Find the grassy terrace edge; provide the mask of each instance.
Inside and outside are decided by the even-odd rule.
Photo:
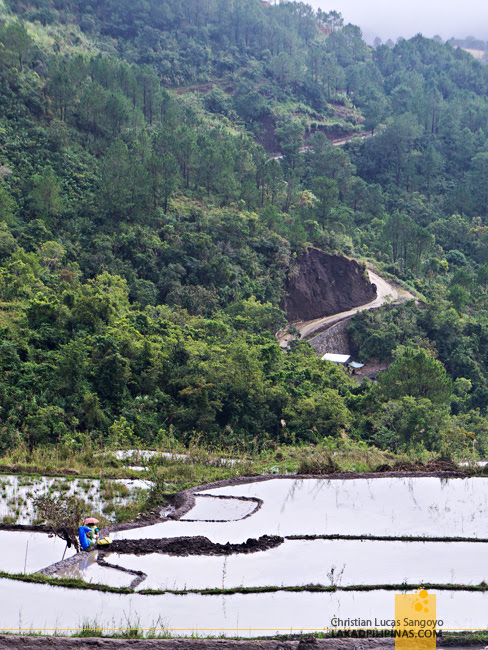
[[[233,476],[242,476],[245,472],[255,475],[274,473],[327,474],[346,472],[366,472],[373,473],[387,465],[394,471],[406,465],[419,471],[432,471],[432,465],[443,461],[439,455],[431,452],[415,453],[393,453],[349,439],[345,440],[327,439],[321,444],[274,445],[257,453],[242,450],[237,447],[214,447],[203,444],[198,440],[185,445],[178,443],[168,446],[145,448],[141,451],[153,451],[157,454],[174,453],[174,458],[157,457],[152,462],[141,463],[152,469],[163,469],[169,472],[173,469],[192,468],[193,472],[186,472],[183,478],[186,482],[198,481],[203,483]],[[128,451],[122,446],[94,446],[90,444],[81,448],[68,448],[62,445],[46,445],[31,449],[22,444],[0,455],[0,474],[42,474],[56,477],[64,475],[74,478],[101,478],[119,478],[141,476],[140,472],[129,469],[124,461],[116,459],[113,454],[117,451]],[[448,460],[452,468],[469,475],[488,475],[488,466],[478,467],[472,458],[463,457]],[[233,465],[226,464],[226,460],[231,458],[239,461]],[[463,466],[458,464],[463,461],[471,464]],[[305,462],[309,471],[303,471]],[[184,455],[184,459],[177,456]]]
[[[190,594],[203,595],[226,595],[286,592],[348,592],[352,591],[367,592],[379,590],[386,591],[398,591],[402,592],[415,590],[421,587],[428,590],[447,591],[488,592],[488,584],[482,583],[478,585],[468,585],[427,583],[417,584],[401,583],[395,584],[359,585],[340,586],[336,585],[324,586],[324,585],[280,586],[249,587],[193,589],[175,590],[171,589],[161,590],[152,590],[148,589],[136,591],[130,588],[113,587],[95,583],[87,583],[77,578],[56,578],[35,574],[16,574],[0,571],[0,579],[6,579],[29,583],[42,584],[66,588],[107,592],[118,594],[163,595],[167,594],[176,595],[186,595]]]
[[[368,535],[325,534],[323,535],[295,535],[285,536],[284,539],[292,541],[334,540],[367,541],[385,541],[390,542],[394,541],[407,542],[421,542],[444,543],[488,543],[488,538],[456,537],[451,537],[447,536],[441,537],[405,536]]]

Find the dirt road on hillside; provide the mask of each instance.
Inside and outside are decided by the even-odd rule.
[[[336,138],[331,140],[332,146],[342,146],[346,144],[355,140],[362,140],[374,137],[374,135],[369,132],[365,133],[356,133],[352,135]]]
[[[399,300],[411,299],[414,297],[405,290],[399,290],[371,270],[368,270],[370,281],[376,285],[377,289],[377,295],[374,300],[366,304],[347,311],[309,321],[300,321],[294,324],[297,329],[300,333],[302,339],[317,331],[322,329],[327,325],[332,325],[361,311],[378,308],[389,301],[393,302]],[[281,347],[287,347],[290,341],[296,338],[289,334],[278,334],[278,340]]]
[[[375,136],[377,134],[372,134],[369,132],[365,133],[355,133],[351,135],[343,136],[331,139],[328,141],[334,146],[342,146],[353,141],[357,141],[367,139]],[[280,160],[284,158],[284,155],[281,153],[271,153],[269,158],[276,160]],[[311,146],[303,146],[299,151],[299,153],[305,153],[314,151]]]

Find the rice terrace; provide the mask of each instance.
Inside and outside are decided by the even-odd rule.
[[[478,629],[484,625],[488,579],[484,559],[488,537],[486,476],[469,476],[454,467],[448,471],[428,472],[338,473],[325,476],[271,475],[252,478],[234,477],[175,494],[166,507],[155,509],[149,518],[106,526],[100,534],[110,533],[112,546],[69,555],[61,562],[65,543],[27,526],[4,525],[0,535],[4,591],[9,594],[0,614],[0,628],[11,632],[27,630],[47,634],[74,632],[87,628],[112,633],[130,628],[173,636],[199,636],[260,637],[330,631],[334,621],[351,619],[351,611],[359,622],[393,618],[393,593],[422,585],[438,598],[437,611],[445,629]],[[188,464],[189,459],[174,459],[154,454],[153,462]],[[52,564],[43,567],[41,557]],[[124,462],[134,462],[129,454]]]
[[[0,649],[167,647],[176,650],[334,650],[488,648],[488,6],[483,0],[393,3],[382,0],[307,0],[0,0]]]

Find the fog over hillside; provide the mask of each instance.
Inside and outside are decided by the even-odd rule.
[[[427,3],[420,0],[413,0],[407,3],[387,0],[370,0],[366,3],[362,0],[309,0],[310,4],[325,11],[336,10],[342,13],[346,23],[351,22],[360,26],[366,39],[370,41],[377,35],[384,40],[401,36],[408,38],[420,32],[429,38],[437,34],[446,39],[453,37],[460,38],[471,35],[484,40],[488,40],[488,2],[484,0],[433,0]]]

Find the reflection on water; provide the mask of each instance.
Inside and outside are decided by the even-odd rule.
[[[68,578],[83,579],[90,581],[87,578],[87,574],[90,568],[97,565],[98,551],[94,551],[83,555],[78,563],[63,568],[56,572],[56,577]]]
[[[188,513],[181,518],[182,521],[190,520],[211,521],[235,521],[251,515],[259,506],[259,501],[250,499],[244,500],[233,497],[227,498],[216,497],[208,495],[197,495],[195,505]]]
[[[176,453],[172,452],[165,452],[150,450],[117,450],[119,451],[110,452],[119,460],[134,462],[145,462],[146,464],[163,459],[172,460],[188,461],[190,463],[194,461],[191,456],[187,454]],[[235,465],[240,461],[233,459],[220,458],[218,462],[222,466],[233,466]],[[140,468],[143,469],[147,469],[147,466]]]
[[[12,573],[30,573],[38,571],[52,564],[61,560],[67,543],[59,538],[49,537],[48,534],[23,531],[0,531],[0,570]],[[74,548],[65,550],[67,558],[74,554]]]
[[[276,479],[206,490],[204,494],[255,497],[263,500],[262,508],[246,520],[221,523],[171,521],[146,527],[142,536],[140,528],[123,532],[125,538],[155,538],[188,535],[204,535],[216,542],[241,542],[264,534],[299,535],[328,535],[332,534],[436,537],[449,536],[488,538],[488,478],[451,479],[447,481],[434,477],[402,478],[381,477],[369,479],[331,480],[327,479]],[[191,519],[191,510],[186,517]]]
[[[173,590],[219,588],[278,586],[293,586],[313,584],[334,586],[418,583],[451,584],[478,584],[483,581],[488,582],[488,567],[486,563],[486,546],[482,543],[464,543],[332,540],[293,540],[269,551],[247,555],[174,557],[156,553],[142,556],[112,554],[108,562],[133,570],[143,571],[148,576],[137,589]]]
[[[118,532],[114,537],[135,539],[203,535],[218,543],[239,542],[265,534],[299,535],[424,536],[431,539],[446,536],[488,538],[488,478],[455,479],[378,477],[373,479],[276,479],[206,490],[187,518],[206,518],[210,510],[230,520],[221,522],[179,520]],[[174,557],[157,554],[138,556],[106,554],[107,562],[148,574],[137,589],[174,589],[218,587],[289,586],[316,583],[339,586],[384,583],[420,582],[476,584],[487,580],[485,543],[400,542],[396,541],[287,540],[281,546],[265,552],[225,557]],[[205,628],[204,634],[220,634],[250,636],[326,628],[333,615],[349,618],[393,617],[394,593],[385,591],[364,592],[250,594],[225,596],[148,596],[140,594],[123,595],[56,588],[46,586],[3,581],[10,596],[0,610],[0,629],[18,628],[19,612],[25,628],[79,628],[85,621],[96,621],[98,625],[127,627],[130,622],[148,628],[162,623],[168,628],[181,628],[181,635]],[[464,629],[487,627],[487,597],[484,593],[444,592],[437,593],[437,614],[445,620],[445,627]],[[83,563],[63,574],[122,588],[131,584],[134,576],[118,569],[98,566],[95,551]],[[0,549],[11,548],[3,557],[10,566],[22,564],[21,545],[7,544],[7,533],[0,533]],[[256,502],[231,499],[213,499],[208,496],[246,497],[263,500],[263,507],[246,519],[232,520]],[[33,547],[41,550],[41,540]]]
[[[270,636],[280,633],[319,631],[330,627],[332,617],[370,619],[379,618],[394,619],[394,593],[389,591],[309,593],[283,592],[242,595],[215,596],[188,594],[183,596],[169,594],[153,596],[137,594],[127,595],[81,590],[70,590],[42,585],[2,580],[1,591],[9,594],[0,607],[0,630],[13,629],[45,630],[50,635],[57,629],[80,629],[84,623],[95,623],[109,630],[116,628],[126,629],[132,625],[146,630],[163,627],[179,636],[185,635]],[[431,590],[437,597],[437,616],[444,620],[444,629],[485,629],[487,620],[488,595],[483,593],[456,592]]]
[[[55,497],[61,496],[65,497],[75,495],[85,500],[90,508],[110,519],[113,515],[114,505],[125,505],[128,501],[133,499],[137,491],[150,489],[150,482],[143,480],[122,479],[101,481],[96,479],[76,479],[59,477],[0,475],[0,523],[3,519],[8,518],[8,523],[25,524],[32,524],[36,518],[33,501],[36,497],[48,494]],[[123,487],[106,489],[110,484]]]
[[[135,576],[119,570],[114,567],[110,568],[97,564],[98,551],[93,551],[88,554],[83,556],[79,563],[63,568],[56,572],[55,577],[64,578],[74,578],[81,579],[87,582],[106,585],[113,587],[129,587]],[[110,556],[108,553],[104,558],[110,562]]]

